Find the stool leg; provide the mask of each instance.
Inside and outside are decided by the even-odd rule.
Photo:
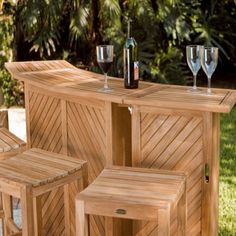
[[[85,189],[88,185],[88,165],[89,164],[85,163],[84,162],[82,170],[83,172],[82,183],[83,181],[83,189]]]
[[[170,236],[170,209],[159,209],[158,212],[158,234],[156,235],[161,236]]]
[[[89,228],[88,230],[89,224],[88,219],[88,215],[85,214],[84,201],[80,200],[77,200],[76,203],[76,236],[89,236]]]
[[[11,196],[7,194],[3,193],[2,194],[2,200],[4,215],[4,235],[10,235],[10,233],[9,229],[7,225],[8,220],[13,218],[12,211],[12,205]]]
[[[41,194],[40,196],[34,197],[33,200],[33,204],[34,210],[33,208],[34,220],[34,227],[35,235],[39,235],[38,236],[42,235],[42,213],[41,198]]]
[[[178,227],[178,236],[185,236],[186,234],[186,214],[187,216],[186,211],[186,193],[184,192],[181,198],[178,203],[177,208]]]
[[[33,236],[35,235],[34,231],[34,227],[33,208],[33,201],[31,189],[30,187],[22,187],[21,192],[21,198],[22,216],[22,236]]]

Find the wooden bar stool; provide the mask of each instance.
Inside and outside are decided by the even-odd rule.
[[[15,154],[20,153],[26,149],[26,143],[22,140],[20,139],[8,130],[8,111],[6,110],[0,110],[0,160],[5,159],[12,156],[17,155]]]
[[[66,229],[64,231],[66,235],[71,235],[70,232],[71,221],[75,217],[74,202],[70,200],[69,184],[74,183],[75,182],[80,190],[85,186],[87,186],[87,166],[86,162],[78,159],[37,149],[29,149],[29,150],[10,158],[0,161],[0,190],[3,195],[3,205],[5,225],[5,235],[20,235],[20,229],[13,222],[10,201],[10,196],[18,197],[21,201],[22,217],[22,236],[46,235],[43,230],[41,209],[41,197],[46,193],[56,188],[63,187],[64,191],[64,206],[53,206],[56,207],[60,207],[64,216],[64,222],[60,222],[56,227],[61,227],[61,225],[65,225]],[[68,212],[67,216],[64,212]]]
[[[23,152],[26,148],[26,143],[20,139],[8,130],[8,112],[6,111],[2,111],[1,109],[0,114],[0,160],[6,159],[12,156],[14,156],[18,153],[19,153]],[[4,214],[2,204],[2,195],[0,192],[0,219],[4,220]],[[3,224],[4,226],[4,221]]]
[[[2,160],[15,155],[22,152],[26,149],[26,143],[20,139],[12,133],[7,129],[2,127],[1,129],[0,127],[0,160]]]
[[[88,220],[88,214],[129,219],[154,221],[158,221],[158,236],[166,236],[170,235],[170,217],[173,210],[177,207],[178,231],[178,236],[184,236],[186,227],[186,176],[181,172],[128,167],[119,167],[116,166],[104,169],[94,182],[76,196],[76,227],[77,236],[85,236],[89,235]],[[105,235],[112,235],[112,226],[110,226],[111,231]]]

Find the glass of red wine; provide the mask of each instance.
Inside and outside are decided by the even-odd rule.
[[[105,76],[105,80],[103,88],[99,89],[99,91],[106,92],[112,91],[112,89],[108,86],[107,75],[108,72],[112,64],[113,60],[113,45],[100,45],[96,47],[96,52],[98,65],[99,65]]]

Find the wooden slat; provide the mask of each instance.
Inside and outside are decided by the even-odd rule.
[[[203,118],[199,113],[196,117],[195,113],[190,113],[185,115],[185,111],[181,111],[177,110],[169,112],[163,112],[163,109],[159,111],[157,110],[153,113],[146,112],[146,109],[143,113],[138,107],[136,116],[140,116],[139,125],[140,123],[140,131],[134,128],[133,139],[140,139],[140,145],[133,145],[133,153],[140,153],[137,155],[133,156],[134,165],[141,167],[184,171],[187,176],[187,197],[188,221],[194,223],[191,226],[187,225],[187,235],[191,235],[189,233],[193,227],[201,221],[201,217],[196,220],[193,219],[197,216],[192,213],[201,211],[202,203],[202,178],[204,161],[203,156]],[[146,231],[141,227],[144,227],[141,223],[139,230],[142,232],[144,231],[147,236],[152,235],[152,232]],[[176,227],[176,221],[173,217],[171,226],[172,230]],[[152,225],[151,221],[144,226],[148,228],[148,224]],[[196,202],[195,199],[199,199]]]
[[[77,157],[84,160],[88,160],[89,176],[89,182],[93,181],[96,176],[100,173],[104,166],[105,160],[105,142],[106,134],[105,136],[104,116],[101,120],[97,118],[105,115],[103,113],[103,111],[92,108],[87,108],[83,105],[72,103],[68,103],[68,135],[69,147],[68,149],[69,155]]]
[[[31,115],[29,124],[28,124],[30,132],[31,147],[35,147],[42,148],[49,151],[53,151],[58,153],[62,152],[62,142],[61,138],[62,136],[61,119],[60,115],[61,109],[60,101],[47,96],[43,96],[37,93],[31,93],[31,99],[29,102],[29,111]]]
[[[156,206],[160,205],[161,206],[167,206],[178,200],[179,193],[181,196],[181,190],[183,187],[185,177],[183,173],[179,173],[161,170],[159,174],[157,170],[146,171],[140,168],[116,167],[111,167],[108,169],[104,169],[101,173],[92,184],[92,187],[89,187],[84,191],[80,194],[80,199],[93,197],[100,199],[108,199],[111,195],[113,200],[118,202],[120,201],[125,204],[125,202],[130,202],[134,196],[135,200],[135,204],[144,204]]]
[[[121,79],[109,78],[109,83],[113,90],[109,95],[99,92],[98,93],[98,88],[102,87],[104,78],[102,74],[97,74],[83,70],[78,69],[75,67],[64,61],[43,61],[39,62],[18,62],[6,63],[6,67],[13,77],[39,87],[46,90],[63,94],[63,96],[67,95],[82,96],[99,97],[99,99],[112,101],[120,103],[133,104],[162,107],[163,106],[171,108],[183,108],[191,110],[196,110],[218,112],[230,112],[236,101],[235,91],[231,90],[213,89],[214,94],[210,96],[206,94],[206,89],[203,89],[203,93],[196,94],[188,92],[188,87],[167,85],[163,85],[141,82],[138,90],[130,90],[124,89],[123,82]]]
[[[198,196],[205,196],[207,192],[213,193],[212,189],[199,190],[199,174],[208,158],[212,157],[211,153],[217,155],[218,150],[206,152],[208,146],[205,135],[212,127],[206,128],[207,120],[202,113],[211,113],[230,112],[236,101],[236,94],[235,90],[213,89],[214,95],[206,96],[204,87],[202,94],[192,94],[187,91],[189,87],[156,84],[141,82],[139,89],[131,90],[123,89],[123,79],[109,77],[109,84],[114,88],[112,93],[101,93],[96,90],[103,85],[104,76],[76,68],[65,61],[42,61],[40,62],[17,62],[5,64],[14,78],[25,82],[27,123],[27,139],[31,147],[39,147],[59,153],[65,153],[81,159],[88,160],[89,170],[89,181],[94,180],[106,164],[111,163],[131,165],[131,155],[129,150],[132,146],[133,165],[138,166],[176,170],[184,170],[189,178],[187,185],[188,191],[191,195],[192,200],[195,196],[198,201],[192,201],[190,212],[195,212],[202,203]],[[100,235],[104,234],[103,218],[91,218],[91,229],[92,235]],[[192,220],[197,216],[191,213],[190,217],[194,225],[188,228],[191,235],[201,234],[202,220]],[[215,213],[217,201],[211,201],[211,208]],[[171,230],[177,229],[176,221],[173,217],[173,227],[171,224]],[[132,116],[128,114],[127,107],[132,107]],[[212,174],[217,178],[216,167]],[[207,215],[202,215],[203,219],[209,219]],[[108,159],[111,152],[114,159]],[[159,228],[155,227],[153,235]],[[203,200],[209,202],[210,197]],[[131,141],[130,132],[132,132],[132,145]],[[208,147],[212,146],[210,139]],[[138,109],[142,109],[141,116]],[[130,121],[132,117],[132,131]],[[218,190],[215,184],[213,189]],[[196,187],[196,191],[191,190]],[[156,144],[153,140],[157,140]]]
[[[8,111],[6,110],[0,110],[0,127],[4,127],[8,129]]]
[[[1,129],[0,127],[0,151],[1,157],[8,156],[10,156],[7,154],[12,152],[13,153],[18,151],[16,150],[19,150],[25,146],[25,142],[20,139],[10,132],[9,133],[8,129],[2,127]]]
[[[185,175],[181,172],[177,172],[162,170],[145,169],[141,168],[112,166],[104,169],[92,184],[78,195],[76,199],[77,203],[83,201],[85,202],[85,213],[90,214],[95,214],[113,217],[137,219],[150,219],[155,222],[148,222],[142,225],[144,227],[136,227],[140,224],[136,221],[134,229],[135,235],[147,235],[148,231],[152,236],[152,233],[158,231],[160,235],[164,235],[168,231],[170,231],[170,209],[174,209],[185,191]],[[119,208],[126,209],[126,215],[116,215],[115,210]],[[185,208],[182,204],[183,208],[180,207],[180,213],[185,217]],[[110,230],[109,234],[113,231],[112,226],[105,228]],[[127,231],[122,234],[127,236]],[[79,212],[84,209],[77,209]],[[156,225],[157,220],[159,222],[158,226]],[[79,221],[84,219],[78,219],[77,224]],[[184,218],[180,219],[184,222]],[[114,232],[118,233],[115,229]]]
[[[85,162],[77,160],[71,160],[65,156],[61,155],[58,156],[54,154],[49,152],[41,151],[38,149],[32,149],[14,157],[11,157],[0,162],[0,170],[2,178],[6,175],[7,180],[12,179],[19,182],[24,183],[30,184],[34,186],[42,185],[57,180],[74,172],[81,169],[83,163]]]
[[[11,193],[15,196],[20,197],[24,204],[24,217],[28,217],[33,218],[28,214],[32,214],[32,202],[33,196],[41,195],[39,198],[34,199],[34,203],[36,202],[39,211],[37,213],[38,224],[34,224],[35,228],[41,227],[36,230],[41,235],[65,235],[64,197],[63,184],[67,184],[70,181],[76,181],[84,175],[81,168],[86,164],[86,162],[78,159],[34,148],[12,157],[5,159],[0,162],[0,169],[1,177],[0,181],[2,187],[6,193]],[[74,198],[79,189],[77,185],[71,184],[71,191],[68,191],[68,199],[65,199],[70,207],[68,219],[71,225],[69,233],[70,231],[73,236],[75,233],[75,227],[74,218],[75,214],[74,207]],[[29,218],[24,218],[23,225],[24,223],[23,232],[29,232],[31,236],[33,228],[26,223],[29,222]],[[40,191],[40,193],[35,195],[36,190]],[[6,182],[9,186],[4,186]],[[50,192],[47,192],[52,189],[54,189]],[[26,209],[28,205],[30,208]],[[41,196],[44,192],[45,194]]]
[[[71,156],[76,157],[80,159],[88,161],[88,177],[89,183],[93,181],[97,176],[101,172],[105,165],[106,147],[106,133],[105,110],[105,103],[100,102],[99,106],[96,105],[97,101],[96,100],[93,107],[91,102],[91,104],[85,105],[82,99],[82,104],[80,104],[80,99],[76,103],[72,102],[67,102],[67,130],[68,154]],[[101,217],[95,217],[91,216],[91,226],[96,233],[90,235],[102,235],[104,232],[104,226],[102,225],[104,221]]]
[[[144,92],[140,91],[139,93],[129,95],[125,98],[124,103],[141,105],[162,107],[169,108],[175,108],[183,109],[204,111],[219,112],[226,112],[226,113],[230,112],[236,101],[236,94],[234,90],[217,89],[213,89],[214,94],[210,96],[206,94],[206,88],[203,93],[196,94],[188,92],[188,88],[184,86],[162,85],[156,85],[156,88],[147,88]]]
[[[43,231],[43,235],[54,235],[53,232],[58,229],[59,226],[62,225],[64,230],[65,225],[63,221],[64,217],[64,206],[63,202],[64,198],[63,197],[63,188],[58,189],[51,191],[47,198],[44,205],[42,202],[42,218],[43,222],[42,223]]]

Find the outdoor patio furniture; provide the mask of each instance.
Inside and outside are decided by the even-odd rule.
[[[22,222],[22,236],[45,235],[62,235],[62,233],[69,235],[73,234],[74,224],[74,191],[76,192],[83,187],[87,185],[87,165],[85,161],[58,154],[37,149],[29,149],[29,150],[10,158],[0,161],[0,171],[1,175],[0,180],[0,187],[3,197],[3,205],[5,224],[5,235],[18,235],[21,231],[14,222],[12,218],[11,204],[10,200],[11,196],[17,197],[21,200]],[[58,212],[62,211],[64,216],[61,220],[66,222],[66,228],[64,232],[64,225],[59,222],[50,222],[45,215],[45,212],[51,208],[55,208]],[[48,193],[54,191],[54,199],[61,199],[59,206],[52,200],[50,204],[43,208],[42,203],[47,199]],[[57,231],[53,232],[47,231],[47,227],[44,228],[45,224],[53,225],[56,226]]]
[[[0,111],[0,160],[6,159],[24,151],[26,147],[26,146],[25,142],[20,139],[8,130],[8,113],[5,109],[4,111]],[[4,218],[4,214],[2,206],[2,195],[0,192],[0,218],[2,219]]]
[[[0,128],[0,160],[2,160],[15,155],[18,153],[20,153],[26,149],[26,143],[20,139],[8,130],[9,129],[4,128]]]
[[[220,134],[220,113],[230,113],[236,101],[236,94],[235,90],[213,88],[213,96],[207,95],[207,88],[202,88],[202,93],[197,94],[189,93],[189,87],[165,84],[151,83],[140,81],[138,90],[124,89],[123,79],[109,77],[109,84],[114,91],[103,93],[97,90],[103,86],[105,76],[76,68],[64,60],[53,60],[51,61],[6,62],[6,67],[14,78],[24,83],[27,127],[27,140],[29,147],[38,147],[43,149],[66,154],[88,161],[88,173],[89,183],[93,182],[106,165],[120,165],[147,168],[183,171],[187,177],[186,195],[187,201],[187,235],[195,236],[202,235],[209,235],[214,236],[218,235],[219,180]],[[93,230],[93,235],[104,235],[105,224],[104,217],[91,217],[90,225]],[[146,236],[152,235],[157,228],[148,222],[140,225],[140,233],[145,230]],[[176,232],[176,212],[173,213],[171,221],[171,232]],[[118,228],[128,236],[132,224],[128,223],[124,231],[120,223]],[[56,217],[61,218],[60,213]],[[48,216],[53,214],[49,211]],[[125,219],[122,223],[126,223]]]
[[[170,234],[171,217],[174,209],[177,209],[177,236],[185,236],[186,226],[186,179],[184,174],[180,172],[161,170],[154,170],[142,168],[126,167],[121,167],[115,166],[104,169],[94,182],[76,196],[76,227],[77,236],[89,236],[88,214],[137,220],[156,221],[158,222],[158,236],[169,236]],[[110,227],[110,232],[106,232],[106,235],[113,235],[112,224]]]
[[[18,153],[20,153],[25,150],[26,146],[26,143],[22,140],[18,138],[18,137],[8,130],[8,114],[7,110],[1,110],[0,113],[0,160],[16,155]]]

